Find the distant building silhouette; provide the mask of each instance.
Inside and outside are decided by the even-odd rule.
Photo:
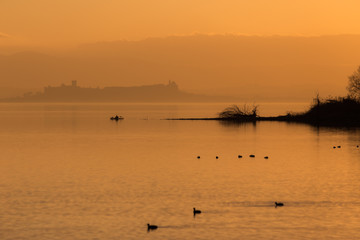
[[[163,84],[146,85],[142,86],[120,87],[114,86],[101,88],[81,87],[77,85],[77,81],[73,80],[70,85],[61,84],[60,86],[50,86],[44,87],[43,93],[40,92],[35,94],[31,93],[26,93],[21,97],[10,99],[6,99],[3,101],[34,102],[160,102],[169,101],[187,102],[196,101],[194,102],[203,101],[221,101],[222,97],[214,97],[192,94],[180,90],[176,82],[170,80],[167,85]]]

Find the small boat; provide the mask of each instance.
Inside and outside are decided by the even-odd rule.
[[[116,121],[125,119],[124,118],[124,117],[116,115],[115,117],[111,117],[110,120],[115,120]]]

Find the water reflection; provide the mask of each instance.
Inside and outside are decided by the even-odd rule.
[[[221,126],[228,127],[247,127],[251,126],[256,127],[257,123],[256,121],[252,122],[246,122],[230,121],[217,121]]]
[[[1,239],[118,239],[243,239],[352,239],[360,234],[358,226],[360,219],[360,150],[355,146],[360,144],[360,129],[349,129],[319,128],[304,124],[290,124],[282,122],[235,123],[211,121],[161,121],[162,116],[168,117],[172,108],[137,106],[135,110],[130,106],[127,113],[117,105],[91,107],[87,105],[70,111],[28,110],[25,115],[23,109],[17,108],[10,111],[0,111],[0,146],[2,155],[0,163],[0,209],[2,223],[0,227]],[[155,234],[146,234],[144,218],[160,227]],[[126,120],[115,125],[108,117],[117,112],[124,113]],[[196,108],[192,104],[188,113],[183,105],[171,114],[192,115]],[[207,212],[200,215],[191,216],[191,210],[196,205]],[[285,202],[285,207],[274,210],[274,201]],[[140,120],[148,114],[150,121]],[[251,153],[257,157],[250,158]]]

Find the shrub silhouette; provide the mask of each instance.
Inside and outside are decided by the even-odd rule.
[[[347,88],[348,91],[350,96],[353,98],[355,98],[359,99],[360,97],[360,65],[357,70],[350,76],[348,78],[349,80]]]
[[[253,106],[251,109],[249,106],[245,105],[241,108],[239,106],[235,105],[228,107],[218,114],[219,118],[220,118],[224,120],[246,121],[256,121],[257,116],[257,111],[258,106]]]
[[[315,98],[314,104],[309,108],[309,110],[303,113],[294,114],[290,114],[283,116],[282,115],[279,120],[293,121],[304,122],[310,123],[316,125],[323,125],[346,126],[360,126],[360,102],[359,100],[349,96],[345,97],[328,98],[323,100],[322,101],[319,97]]]

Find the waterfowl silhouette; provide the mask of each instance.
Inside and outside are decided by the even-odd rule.
[[[254,155],[249,155],[249,157],[254,158],[256,156]]]
[[[197,156],[197,159],[200,159],[200,156]]]
[[[265,155],[264,159],[268,159],[270,157],[266,156]]]
[[[279,202],[275,202],[275,206],[277,207],[280,206],[284,206],[284,204],[280,202],[278,203]]]
[[[341,148],[341,146],[337,146],[337,148]]]
[[[115,120],[116,121],[125,119],[124,118],[124,117],[116,115],[115,117],[111,117],[110,120]]]
[[[333,146],[334,150],[336,147],[337,146]]]
[[[201,212],[201,210],[196,210],[196,208],[193,208],[193,212],[195,216],[195,214],[200,214]]]
[[[242,155],[238,155],[238,158],[242,158]]]
[[[158,226],[154,225],[150,225],[148,222],[147,227],[148,225],[148,230],[154,230],[158,228]]]
[[[216,156],[216,160],[217,159],[220,157]]]

